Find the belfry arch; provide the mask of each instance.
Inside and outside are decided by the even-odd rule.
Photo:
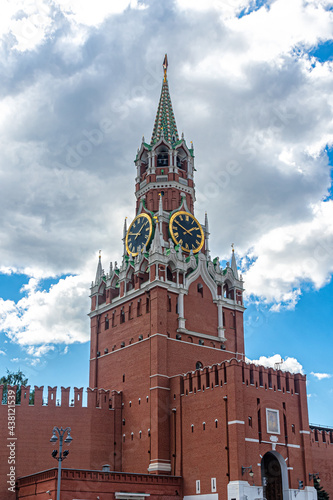
[[[261,474],[264,493],[263,497],[267,500],[287,500],[289,487],[288,482],[288,475],[286,462],[282,456],[277,451],[268,451],[263,457],[261,461]]]

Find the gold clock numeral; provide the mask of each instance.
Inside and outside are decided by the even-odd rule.
[[[189,249],[189,247],[188,243],[185,243],[185,248],[188,249]]]
[[[179,241],[180,246],[181,245],[183,244],[183,240],[181,238]]]
[[[188,223],[189,221],[189,216],[187,215],[186,214],[185,219]]]
[[[179,215],[179,218],[182,222],[183,220],[183,219],[181,215]]]
[[[195,249],[196,247],[196,246],[193,242],[192,244],[192,249]]]
[[[177,239],[179,237],[179,233],[178,232],[174,232],[174,235]]]
[[[129,249],[132,249],[132,243],[130,242],[128,246],[129,246]]]
[[[198,245],[199,247],[200,243],[197,239],[195,243],[197,244],[195,245]]]

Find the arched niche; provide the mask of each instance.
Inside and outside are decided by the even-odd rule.
[[[132,266],[131,265],[128,269],[126,276],[126,291],[129,291],[133,289],[134,287],[134,270]]]
[[[179,169],[185,172],[187,172],[188,168],[187,159],[187,154],[182,147],[177,150],[177,155],[176,164]]]
[[[140,287],[141,285],[141,284],[147,282],[149,279],[148,260],[144,257],[140,264],[138,278],[140,281]]]
[[[289,496],[289,489],[287,465],[283,457],[276,451],[273,450],[268,452],[262,457],[261,464],[261,473],[262,483],[264,490],[264,497],[267,500],[288,500]]]
[[[104,282],[102,280],[102,284],[101,282],[98,292],[99,293],[98,298],[98,303],[99,305],[105,303],[106,301],[106,287]]]
[[[165,168],[169,166],[169,149],[167,145],[163,143],[162,143],[155,149],[156,155],[156,167],[159,168]]]
[[[223,285],[223,297],[229,299],[234,299],[234,290],[232,287],[232,283],[228,280],[226,280]]]
[[[140,176],[141,180],[145,175],[143,174],[145,174],[148,167],[148,155],[147,150],[143,150],[143,151],[140,158]]]
[[[169,261],[167,265],[167,280],[172,282],[176,282],[177,280],[175,266],[174,262],[170,261]]]

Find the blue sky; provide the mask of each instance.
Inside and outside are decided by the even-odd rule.
[[[89,286],[95,274],[99,248],[104,267],[121,258],[123,219],[134,217],[134,157],[143,135],[150,138],[160,93],[164,52],[168,53],[171,96],[179,132],[184,131],[187,142],[194,141],[196,164],[196,216],[203,222],[205,210],[209,215],[211,256],[230,261],[231,243],[235,244],[236,254],[245,281],[247,308],[245,315],[246,355],[273,367],[278,355],[283,358],[285,369],[307,373],[310,422],[333,426],[333,372],[329,357],[333,326],[332,298],[333,246],[332,154],[333,136],[333,4],[330,0],[252,2],[247,0],[193,2],[189,0],[93,2],[73,0],[31,1],[15,0],[4,5],[0,27],[0,66],[5,77],[0,84],[0,332],[0,371],[22,369],[32,385],[88,386],[89,326]]]

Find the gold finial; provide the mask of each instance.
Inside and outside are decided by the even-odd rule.
[[[167,78],[167,71],[168,65],[167,54],[165,54],[165,57],[163,62],[164,76],[164,82],[166,82]]]
[[[231,244],[232,252],[234,252],[234,243]]]
[[[99,258],[101,258],[101,250],[99,250]]]

